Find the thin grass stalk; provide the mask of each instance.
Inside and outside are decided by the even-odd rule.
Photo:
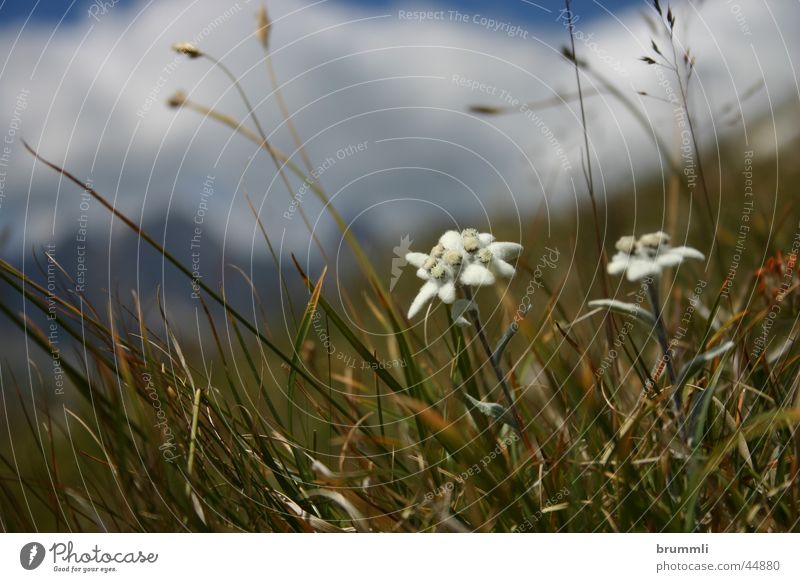
[[[269,47],[269,40],[272,24],[266,12],[266,8],[262,6],[259,13],[260,26],[258,31],[265,56],[266,65],[269,79],[273,90],[280,113],[287,127],[309,175],[313,172],[313,166],[290,114],[274,67],[274,63],[272,57],[272,52]]]
[[[693,66],[693,61],[690,62],[688,52],[684,53],[688,71],[685,84],[681,73],[674,33],[674,19],[666,23],[659,12],[659,19],[668,36],[673,58],[672,66],[679,88],[679,92],[689,131],[691,138],[697,164],[698,175],[700,179],[709,225],[712,235],[712,243],[713,251],[716,255],[720,278],[725,279],[724,264],[717,234],[716,222],[711,204],[702,158],[688,101],[688,87],[691,77],[691,73]]]
[[[389,295],[368,257],[345,220],[328,198],[325,193],[316,181],[310,179],[297,164],[291,161],[287,155],[274,146],[261,140],[256,134],[246,128],[232,117],[213,110],[203,105],[184,99],[182,105],[208,116],[230,127],[245,137],[251,140],[277,157],[299,178],[305,181],[333,218],[355,256],[360,268],[368,276],[370,284],[374,287],[380,298],[388,307],[395,317],[400,318],[401,316],[393,302],[389,301]]]
[[[194,281],[191,271],[179,261],[137,224],[112,205],[92,187],[85,183],[63,168],[43,158],[23,140],[24,147],[38,160],[79,186],[87,192],[117,218],[163,256],[184,275]],[[292,359],[286,355],[270,340],[250,322],[229,305],[220,295],[201,279],[195,283],[228,313],[252,333],[277,356],[288,365],[292,366]],[[298,374],[313,385],[318,385],[315,379],[298,367]]]
[[[202,56],[206,58],[222,71],[231,81],[243,101],[248,112],[249,117],[251,117],[261,139],[260,146],[268,152],[288,192],[291,196],[293,189],[284,170],[284,165],[280,163],[272,148],[269,145],[269,141],[256,114],[255,110],[246,93],[236,77],[230,69],[219,60],[203,52]],[[312,237],[326,263],[329,261],[324,249],[309,221],[303,209],[299,208],[300,213],[305,225]]]
[[[586,157],[586,173],[585,173],[592,212],[596,247],[600,264],[600,276],[602,292],[604,297],[610,297],[607,269],[607,259],[600,228],[600,224],[593,179],[592,160],[592,153],[590,147],[583,92],[575,43],[574,24],[573,13],[571,7],[571,0],[565,0],[565,4],[572,59],[574,65],[579,104],[580,104],[581,121]],[[616,328],[614,315],[609,312],[605,328],[608,345],[613,345]],[[616,362],[612,368],[614,375],[618,377],[618,372]]]

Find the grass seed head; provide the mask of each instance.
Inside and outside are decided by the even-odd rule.
[[[186,94],[182,91],[178,90],[171,96],[167,99],[167,103],[169,107],[174,108],[178,108],[183,106],[186,102],[188,98]]]
[[[172,48],[177,52],[185,55],[192,59],[201,57],[203,53],[196,47],[192,44],[187,42],[181,43],[175,43]]]
[[[256,36],[266,50],[268,47],[270,34],[271,32],[271,20],[270,20],[266,9],[264,5],[262,5],[257,12],[257,27]]]

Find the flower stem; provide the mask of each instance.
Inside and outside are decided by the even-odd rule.
[[[470,314],[472,318],[479,340],[485,351],[497,378],[515,422],[517,431],[521,437],[527,449],[532,456],[537,457],[531,443],[523,429],[524,428],[514,399],[506,382],[505,375],[498,362],[485,334],[479,313],[475,310],[471,310]],[[465,296],[469,302],[473,301],[472,293],[469,287],[464,287]]]
[[[663,353],[663,359],[666,365],[669,378],[673,388],[673,392],[671,400],[673,410],[681,435],[684,433],[684,425],[682,411],[682,400],[679,387],[677,385],[677,378],[670,353],[667,335],[662,316],[662,311],[658,288],[660,280],[658,277],[654,277],[647,285],[650,302],[653,310],[653,314],[656,322],[655,325],[656,336]]]

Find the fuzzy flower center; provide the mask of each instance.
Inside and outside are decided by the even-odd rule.
[[[488,264],[492,260],[493,256],[492,251],[488,248],[483,248],[478,251],[477,256],[478,260],[484,264]]]
[[[462,256],[460,252],[454,250],[450,250],[444,253],[444,261],[448,264],[455,267],[461,265],[462,261]]]
[[[475,236],[465,236],[463,240],[464,249],[469,253],[473,253],[478,250],[480,244],[479,239]]]
[[[640,237],[638,241],[639,247],[649,256],[655,256],[660,250],[669,250],[670,236],[663,232],[659,231],[658,232],[646,234]]]
[[[617,250],[621,252],[629,255],[633,254],[636,249],[637,244],[636,238],[632,236],[624,236],[618,240],[615,246]]]
[[[443,264],[441,262],[437,262],[433,267],[430,272],[432,277],[436,279],[442,279],[446,276],[446,271]]]
[[[620,238],[615,245],[616,249],[622,253],[632,256],[637,256],[644,259],[654,259],[661,253],[666,252],[670,250],[670,236],[661,231],[656,232],[643,235],[637,239],[632,236],[625,236]]]

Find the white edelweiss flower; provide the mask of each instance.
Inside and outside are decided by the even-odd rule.
[[[482,286],[494,284],[497,277],[510,278],[515,275],[515,268],[506,260],[516,258],[522,250],[522,246],[516,243],[506,242],[489,242],[475,253],[473,262],[464,269],[460,278],[462,284],[470,286]]]
[[[615,244],[619,252],[614,255],[607,268],[609,274],[614,275],[625,273],[627,279],[632,282],[649,277],[659,276],[664,268],[678,265],[686,259],[693,259],[704,260],[704,255],[696,249],[687,246],[673,247],[669,244],[670,238],[666,233],[659,231],[654,233],[646,234],[636,240],[629,236],[623,237]]]
[[[437,295],[444,303],[451,304],[455,301],[458,284],[474,287],[494,284],[497,277],[511,278],[515,273],[515,267],[506,261],[517,257],[522,248],[519,244],[507,242],[496,242],[494,236],[489,233],[480,233],[477,229],[468,228],[461,231],[451,230],[444,233],[429,254],[414,252],[406,253],[407,262],[417,268],[417,276],[425,282],[409,309],[408,317],[411,318]]]

